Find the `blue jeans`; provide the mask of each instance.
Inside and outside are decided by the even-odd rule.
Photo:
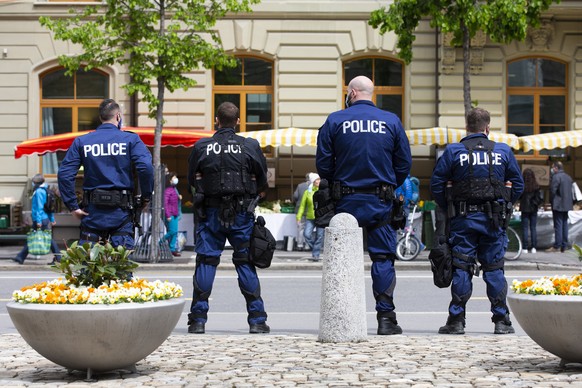
[[[24,262],[28,254],[28,247],[26,243],[23,248],[17,255],[16,259],[20,262]],[[56,242],[51,238],[51,252],[55,253],[55,257],[58,261],[61,257],[60,250]],[[50,220],[47,218],[43,219],[40,227],[41,230],[48,230],[52,229],[51,227]],[[33,222],[33,228],[36,229],[38,228],[38,224]]]
[[[530,250],[533,248],[537,248],[537,212],[530,212],[521,214],[523,232],[522,230],[522,237],[524,248]],[[531,231],[531,244],[528,245],[528,238]]]
[[[568,249],[568,212],[556,211],[552,211],[553,217],[553,221],[555,237],[554,247],[563,250]]]
[[[324,228],[315,226],[314,220],[306,219],[304,232],[304,236],[307,243],[312,250],[312,256],[315,258],[319,258],[321,249],[323,244],[324,234]],[[315,237],[314,234],[314,228],[315,230]]]

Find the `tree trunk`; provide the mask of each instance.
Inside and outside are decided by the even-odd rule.
[[[156,123],[154,139],[153,166],[154,164],[154,194],[152,198],[152,207],[151,212],[152,216],[151,225],[152,232],[151,247],[150,251],[151,255],[148,261],[155,263],[159,261],[159,257],[161,229],[161,225],[163,206],[162,207],[163,200],[162,183],[163,173],[161,170],[161,145],[163,118],[163,112],[165,85],[165,77],[158,77],[157,81],[158,85],[158,104],[156,114]]]
[[[156,111],[156,124],[154,136],[154,150],[153,155],[154,177],[154,192],[152,197],[151,210],[152,219],[151,220],[151,242],[149,262],[154,263],[159,261],[161,225],[160,222],[162,219],[162,200],[163,202],[161,163],[161,143],[163,120],[164,92],[165,92],[165,77],[159,76],[157,80],[158,95],[157,96],[158,103]],[[160,16],[159,35],[163,36],[165,28],[165,1],[161,0],[159,4],[160,5],[159,12]],[[157,60],[162,63],[162,58]]]
[[[463,20],[461,22],[461,27],[463,34],[463,91],[464,101],[465,117],[472,108],[471,96],[470,79],[470,38],[469,31]]]

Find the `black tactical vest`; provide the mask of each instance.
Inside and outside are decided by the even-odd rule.
[[[469,155],[469,177],[464,180],[455,182],[453,186],[452,195],[453,202],[466,202],[470,204],[481,204],[485,202],[495,201],[502,199],[507,202],[510,198],[510,190],[506,190],[505,186],[505,182],[497,180],[493,174],[493,166],[492,162],[493,158],[492,151],[496,142],[480,137],[476,137],[461,142],[467,150]],[[474,152],[485,152],[488,158],[489,177],[473,177],[473,171],[474,167],[473,162],[475,156]]]
[[[226,138],[222,137],[214,143],[210,143],[208,147],[208,163],[203,167],[202,192],[208,197],[239,196],[256,194],[256,182],[249,170],[244,146],[245,138],[234,134]]]

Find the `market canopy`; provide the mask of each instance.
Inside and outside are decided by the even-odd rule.
[[[282,146],[317,146],[317,140],[318,130],[312,129],[305,129],[290,127],[289,128],[264,130],[245,132],[238,133],[242,136],[253,138],[259,141],[261,147],[271,146],[275,147]]]
[[[539,151],[545,149],[551,149],[573,147],[577,147],[582,145],[582,130],[575,130],[571,131],[564,131],[541,134],[519,137],[519,142],[520,140],[522,151],[527,152],[532,150]]]
[[[465,130],[440,127],[435,127],[431,128],[406,131],[410,145],[445,145],[458,142],[467,135]],[[491,131],[488,136],[491,141],[506,143],[512,148],[517,150],[520,146],[519,138],[515,135],[493,131]]]
[[[92,132],[92,130],[47,136],[26,140],[15,146],[14,154],[16,159],[22,156],[36,154],[42,155],[46,153],[60,151],[66,151],[70,146],[76,137]],[[162,146],[175,146],[190,147],[203,138],[211,137],[214,131],[164,128],[162,132]],[[137,133],[146,145],[152,147],[154,146],[154,141],[155,129],[143,127],[124,127],[123,130]]]

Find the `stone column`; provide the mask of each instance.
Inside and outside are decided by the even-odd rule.
[[[325,230],[322,276],[322,288],[318,342],[359,342],[366,341],[367,331],[364,273],[363,239],[362,230],[353,216],[347,213],[339,213],[332,218],[329,226]]]

